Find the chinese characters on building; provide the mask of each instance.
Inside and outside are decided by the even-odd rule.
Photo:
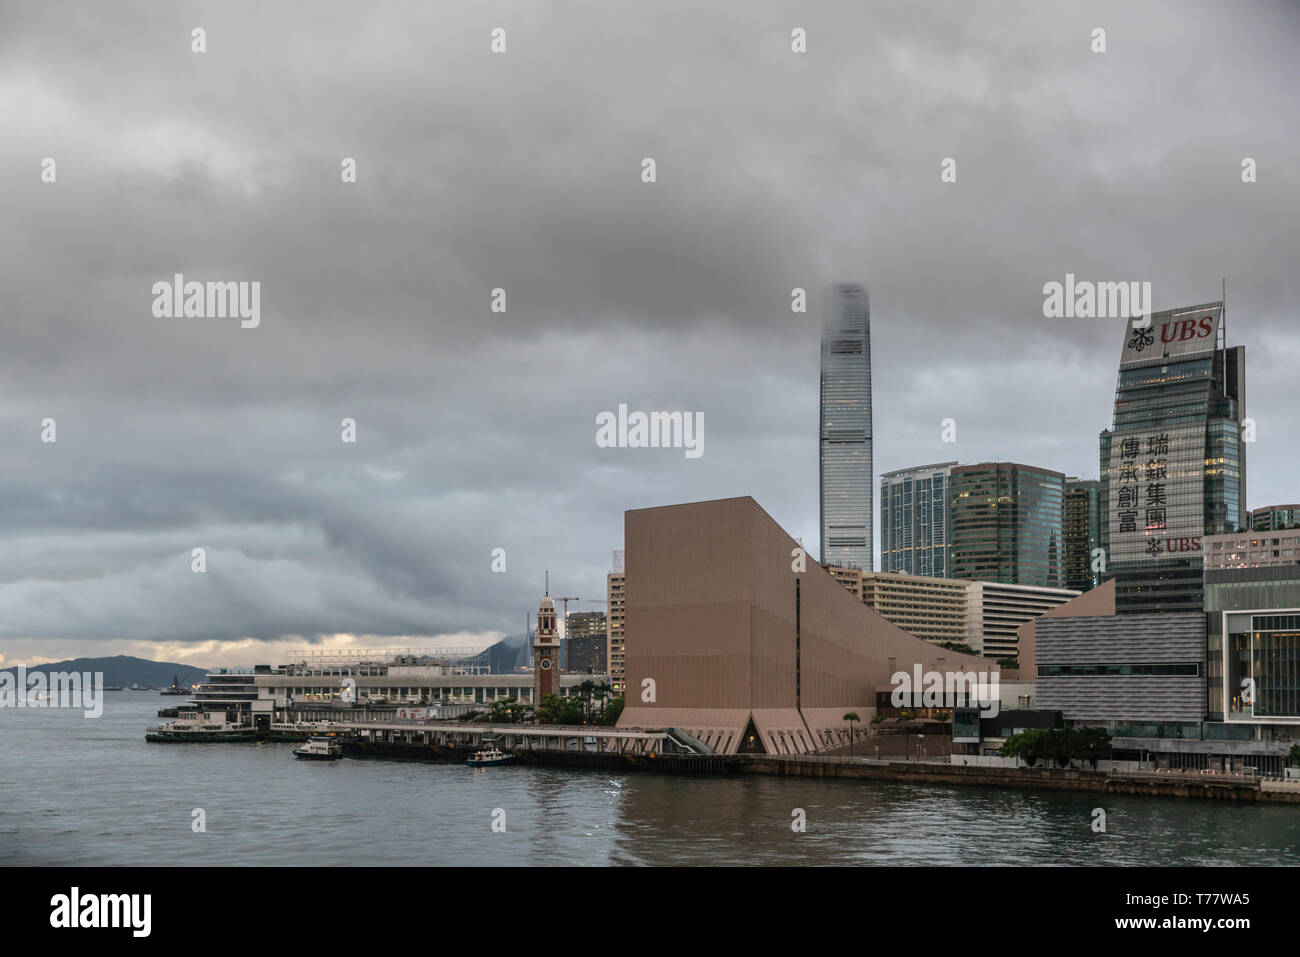
[[[1136,533],[1141,529],[1147,531],[1162,531],[1167,528],[1169,439],[1167,432],[1143,438],[1131,437],[1124,439],[1120,448],[1120,459],[1117,479],[1117,519],[1119,533]],[[1151,538],[1146,549],[1154,557],[1160,553],[1160,538]]]

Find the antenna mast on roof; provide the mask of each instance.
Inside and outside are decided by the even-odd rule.
[[[1222,357],[1222,365],[1221,386],[1223,397],[1227,398],[1227,381],[1228,377],[1227,366],[1226,308],[1226,276],[1222,276],[1221,293],[1221,311],[1220,334]]]

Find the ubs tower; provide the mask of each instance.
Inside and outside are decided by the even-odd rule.
[[[1227,346],[1222,302],[1152,314],[1150,326],[1141,330],[1126,322],[1116,393],[1113,428],[1100,434],[1102,525],[1110,575],[1116,579],[1116,613],[1199,611],[1203,608],[1203,537],[1246,527],[1245,490],[1245,450],[1240,437],[1244,408],[1244,346]]]
[[[824,321],[821,346],[820,433],[820,523],[821,563],[873,571],[873,486],[871,372],[868,294],[859,284],[842,284],[834,287],[831,304]]]

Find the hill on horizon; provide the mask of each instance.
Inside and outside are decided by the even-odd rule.
[[[188,665],[168,662],[159,662],[126,655],[99,657],[84,657],[26,667],[29,674],[40,672],[102,672],[105,685],[126,687],[137,684],[155,687],[161,689],[170,685],[174,675],[183,687],[202,680],[207,672],[203,669]],[[0,665],[0,672],[16,673],[18,663]]]

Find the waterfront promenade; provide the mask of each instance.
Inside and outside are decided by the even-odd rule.
[[[638,770],[677,775],[708,776],[742,774],[1024,789],[1071,791],[1237,801],[1300,804],[1300,781],[1263,778],[1255,775],[1188,771],[987,766],[952,763],[953,758],[911,759],[821,755],[711,754],[693,739],[672,729],[640,729],[588,726],[507,725],[412,720],[313,723],[309,732],[338,734],[348,756],[460,762],[480,748],[493,746],[514,754],[522,763],[561,767]]]

